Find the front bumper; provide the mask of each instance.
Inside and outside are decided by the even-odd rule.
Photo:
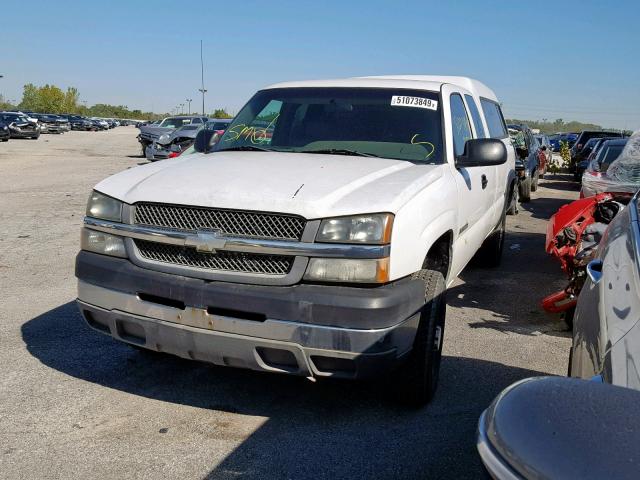
[[[76,275],[78,279],[78,304],[85,319],[92,328],[126,342],[192,359],[223,365],[306,376],[353,378],[365,378],[379,375],[397,364],[412,348],[424,296],[422,281],[404,280],[380,287],[364,288],[313,285],[263,286],[208,281],[142,269],[126,260],[81,251],[76,260]]]
[[[165,148],[155,143],[148,145],[145,149],[145,155],[148,160],[159,160],[168,159],[170,154],[172,153],[171,150]]]
[[[61,133],[66,130],[61,125],[47,124],[43,131],[41,128],[41,133]]]
[[[32,130],[22,129],[19,131],[12,129],[10,131],[10,137],[13,138],[29,138],[36,137],[40,135],[40,130],[34,129]]]

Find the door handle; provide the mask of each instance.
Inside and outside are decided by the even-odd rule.
[[[485,189],[488,183],[488,179],[487,179],[486,175],[483,174],[481,177],[482,190],[483,189]]]

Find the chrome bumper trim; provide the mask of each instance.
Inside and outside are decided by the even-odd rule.
[[[123,313],[210,331],[221,332],[269,340],[296,343],[304,347],[358,353],[375,350],[375,346],[396,329],[396,342],[393,346],[403,353],[411,348],[417,325],[417,314],[390,327],[377,329],[359,329],[316,325],[273,319],[262,321],[251,321],[215,314],[210,314],[204,309],[186,306],[184,310],[142,300],[136,295],[115,291],[78,280],[78,301],[109,311]]]
[[[220,246],[215,246],[216,250],[263,254],[334,258],[371,259],[388,257],[390,253],[390,245],[329,244],[289,241],[244,238],[238,237],[220,237],[216,240]],[[185,232],[152,228],[136,225],[113,222],[85,216],[84,226],[96,230],[131,238],[182,246],[196,246],[202,243],[203,235]]]

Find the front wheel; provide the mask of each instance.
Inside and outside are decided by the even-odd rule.
[[[418,328],[412,349],[407,360],[400,368],[397,379],[399,397],[402,402],[417,407],[424,405],[432,399],[437,388],[442,352],[446,312],[446,286],[444,277],[441,272],[422,268],[411,277],[424,282],[425,304],[422,309]]]

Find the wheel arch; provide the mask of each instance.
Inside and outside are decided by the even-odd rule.
[[[440,235],[428,246],[426,254],[424,258],[422,268],[434,270],[441,272],[445,279],[445,284],[447,281],[451,270],[452,258],[453,236],[453,230],[447,230]]]

